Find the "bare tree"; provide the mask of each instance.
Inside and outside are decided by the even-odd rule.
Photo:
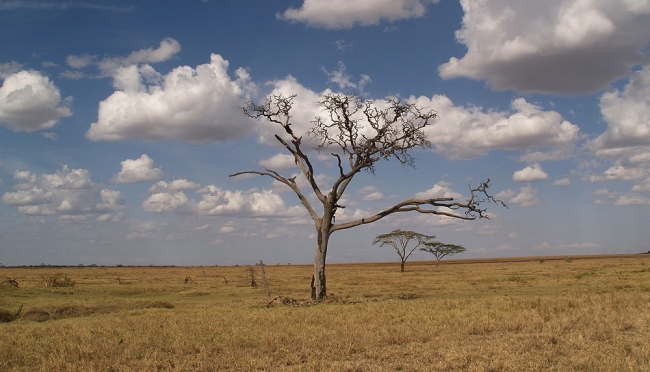
[[[411,231],[405,231],[398,229],[390,233],[378,235],[372,243],[374,245],[381,243],[380,246],[389,245],[393,247],[401,259],[401,272],[404,272],[405,263],[417,248],[421,247],[430,240],[435,239],[435,235],[427,235]],[[412,240],[416,240],[416,244],[411,248],[407,247]]]
[[[323,190],[317,182],[312,162],[301,146],[303,137],[295,133],[291,127],[291,110],[295,96],[272,95],[259,105],[250,100],[243,109],[244,114],[255,119],[262,118],[277,125],[289,137],[288,141],[276,133],[275,138],[292,155],[322,208],[320,214],[297,184],[294,177],[288,178],[265,166],[264,171],[244,171],[230,175],[253,174],[268,176],[292,189],[313,220],[316,231],[316,252],[311,287],[311,297],[319,302],[327,295],[326,286],[325,262],[330,236],[337,231],[375,222],[394,213],[415,211],[419,213],[445,216],[467,220],[487,217],[481,203],[487,201],[501,203],[488,194],[489,180],[469,190],[470,196],[464,201],[455,201],[451,198],[411,199],[400,202],[373,215],[347,222],[335,223],[337,209],[346,207],[339,202],[354,176],[364,170],[374,175],[376,163],[381,160],[395,159],[405,166],[413,166],[415,159],[409,150],[431,147],[424,130],[438,115],[432,110],[425,110],[412,103],[403,102],[393,98],[380,106],[371,101],[352,95],[325,94],[319,102],[320,106],[328,115],[314,120],[308,134],[316,141],[318,150],[333,149],[331,155],[336,159],[338,166],[338,177],[328,190]]]
[[[437,260],[437,266],[439,266],[440,261],[444,256],[452,255],[466,251],[466,248],[460,245],[442,243],[435,241],[433,242],[428,242],[424,243],[424,247],[420,248],[421,251],[429,252],[435,256]]]

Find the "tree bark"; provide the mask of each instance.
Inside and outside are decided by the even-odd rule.
[[[314,264],[314,271],[311,283],[311,296],[313,300],[320,301],[324,299],[327,296],[325,268],[328,237],[319,237]]]
[[[317,224],[317,247],[314,262],[314,270],[311,283],[311,298],[316,301],[321,301],[327,296],[325,267],[326,265],[326,257],[329,240],[331,233],[330,229],[331,225],[330,221],[333,214],[333,212],[330,207],[324,214],[323,218]]]
[[[404,272],[405,270],[405,261],[401,261],[401,272]]]

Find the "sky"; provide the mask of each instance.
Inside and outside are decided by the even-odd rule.
[[[360,173],[346,191],[336,222],[372,215],[403,200],[418,197],[452,197],[463,201],[481,181],[491,179],[490,193],[509,206],[487,205],[490,219],[467,221],[445,217],[402,213],[368,225],[336,232],[329,243],[328,263],[399,260],[392,248],[371,246],[375,236],[400,228],[435,236],[441,241],[465,246],[468,251],[454,258],[632,253],[650,251],[650,0],[357,0],[298,0],[290,1],[214,0],[161,1],[115,0],[78,1],[0,0],[0,263],[7,265],[208,265],[312,263],[316,246],[314,224],[291,189],[264,176],[229,177],[232,173],[270,168],[290,178],[300,172],[273,136],[280,128],[244,116],[241,109],[249,99],[259,103],[272,94],[295,95],[292,129],[304,136],[319,112],[317,101],[326,93],[355,94],[379,103],[395,97],[439,114],[426,132],[432,148],[414,150],[415,168],[404,167],[394,160],[377,164],[375,174]],[[329,187],[337,175],[336,159],[326,150],[320,152],[305,142],[323,189]],[[434,259],[419,251],[412,260]]]

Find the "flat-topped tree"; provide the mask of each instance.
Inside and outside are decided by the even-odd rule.
[[[292,189],[313,220],[317,235],[316,252],[311,287],[311,298],[320,301],[327,296],[325,270],[326,256],[330,236],[336,231],[374,222],[394,213],[415,211],[419,213],[445,216],[467,220],[487,217],[480,203],[487,201],[501,203],[488,194],[489,180],[470,190],[470,197],[463,201],[456,201],[451,198],[408,199],[391,206],[373,215],[347,222],[335,223],[335,215],[338,208],[344,208],[339,202],[354,176],[362,171],[374,174],[376,163],[382,160],[395,159],[405,166],[413,166],[415,159],[411,153],[411,149],[431,147],[424,130],[437,117],[437,113],[397,99],[386,100],[380,105],[355,95],[325,94],[319,102],[320,107],[327,113],[326,117],[316,117],[307,133],[317,144],[317,150],[329,150],[338,163],[338,176],[329,189],[323,189],[317,182],[312,162],[302,147],[302,134],[296,134],[291,126],[291,112],[294,96],[272,95],[259,105],[250,100],[243,109],[244,114],[255,119],[262,118],[279,126],[288,136],[288,141],[276,133],[275,137],[293,157],[322,208],[320,214],[297,184],[294,177],[288,178],[271,169],[239,172],[231,175],[252,174],[268,176]]]
[[[450,256],[459,253],[465,252],[466,248],[461,245],[449,244],[436,241],[433,241],[424,243],[424,247],[420,248],[421,251],[429,252],[435,256],[437,261],[435,266],[439,266],[441,259],[446,256]]]
[[[398,229],[388,233],[378,235],[371,244],[374,245],[381,243],[380,246],[389,245],[394,248],[401,260],[401,272],[405,272],[405,263],[407,260],[413,253],[416,249],[421,247],[428,242],[436,238],[434,235],[428,235],[410,231],[406,231]],[[410,240],[414,240],[415,244],[411,247],[409,247]]]

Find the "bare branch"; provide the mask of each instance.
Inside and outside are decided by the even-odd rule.
[[[299,199],[310,215],[311,218],[317,223],[319,224],[320,218],[300,189],[297,185],[295,181],[295,177],[290,178],[286,178],[282,176],[275,171],[269,169],[265,167],[266,172],[256,171],[245,171],[239,172],[229,175],[229,177],[234,177],[245,174],[253,174],[265,176],[269,176],[277,181],[286,185],[290,187],[298,197]]]
[[[474,189],[470,189],[471,196],[465,203],[455,202],[453,198],[413,199],[403,201],[374,215],[348,222],[332,225],[331,232],[354,227],[375,222],[394,213],[409,212],[414,211],[423,214],[430,214],[450,217],[465,220],[472,220],[485,218],[489,219],[486,208],[482,208],[481,204],[486,201],[502,205],[507,207],[505,203],[492,197],[487,191],[490,181],[489,179]],[[466,210],[463,216],[452,212],[456,210]],[[437,207],[447,208],[449,211],[434,209],[430,208]]]

